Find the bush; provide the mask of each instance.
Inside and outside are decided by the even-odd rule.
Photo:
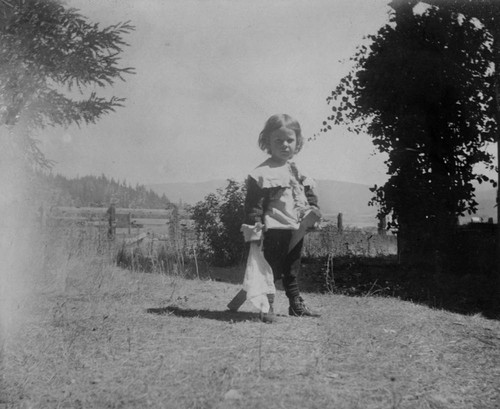
[[[240,230],[244,215],[245,185],[229,179],[225,189],[218,189],[216,193],[211,193],[193,207],[191,217],[195,221],[197,237],[201,242],[201,256],[216,266],[230,266],[240,263],[244,258],[246,246],[242,234]]]
[[[116,255],[116,264],[120,267],[135,271],[150,273],[180,275],[186,278],[198,276],[196,262],[188,252],[186,248],[179,249],[174,242],[167,243],[145,240],[145,244],[136,245],[133,247],[128,247],[124,245],[119,249]]]

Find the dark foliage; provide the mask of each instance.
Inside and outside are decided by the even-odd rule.
[[[332,128],[328,123],[340,124],[347,123],[352,131],[368,133],[378,151],[389,155],[386,163],[389,180],[382,186],[375,186],[372,204],[379,204],[379,216],[392,216],[390,227],[397,227],[405,245],[401,250],[415,258],[447,253],[449,240],[459,215],[476,210],[477,203],[474,199],[473,180],[482,183],[489,180],[487,176],[477,173],[475,165],[482,164],[494,170],[493,157],[484,150],[487,144],[495,141],[493,61],[491,35],[475,21],[437,8],[430,8],[420,16],[412,13],[383,27],[371,39],[371,45],[361,47],[352,59],[355,65],[351,73],[343,79],[328,99],[334,113],[324,123],[323,133]]]
[[[301,288],[311,291],[327,292],[331,293],[357,297],[375,296],[384,297],[391,297],[426,305],[434,308],[447,310],[463,314],[473,314],[480,313],[491,319],[500,319],[500,303],[497,292],[490,275],[473,270],[464,275],[454,274],[444,274],[437,276],[433,270],[422,267],[402,267],[399,263],[396,256],[372,257],[361,257],[344,256],[327,259],[327,257],[310,260],[306,260],[302,268]],[[490,260],[493,261],[493,254],[490,254]]]
[[[117,207],[130,208],[163,209],[172,207],[172,205],[165,195],[160,196],[150,189],[138,184],[134,187],[128,185],[125,181],[121,182],[114,180],[113,178],[109,179],[104,175],[98,176],[87,176],[70,179],[60,175],[45,175],[41,174],[39,181],[50,187],[52,191],[57,192],[52,200],[51,204],[60,206],[97,207],[108,206],[111,201],[116,203]]]
[[[122,37],[134,28],[127,22],[102,28],[97,24],[91,23],[75,9],[67,8],[58,0],[11,0],[0,2],[0,126],[7,127],[13,142],[29,162],[44,166],[50,165],[38,147],[32,135],[34,130],[49,126],[66,126],[73,124],[92,123],[123,105],[124,99],[113,96],[108,98],[99,95],[94,89],[111,85],[117,80],[124,80],[123,75],[134,73],[132,68],[119,66],[121,51],[126,44]]]
[[[244,217],[245,186],[233,180],[228,180],[228,184],[225,189],[218,189],[216,193],[212,193],[206,196],[204,200],[197,203],[192,209],[192,218],[196,224],[196,231],[204,246],[204,255],[209,261],[218,266],[227,266],[236,264],[242,261],[246,248],[240,228]]]

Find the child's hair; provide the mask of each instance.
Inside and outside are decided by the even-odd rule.
[[[303,139],[299,122],[290,116],[286,114],[277,114],[270,117],[266,122],[264,127],[259,136],[258,141],[259,147],[264,151],[270,154],[270,136],[272,132],[283,127],[294,131],[296,136],[296,148],[295,153],[298,153],[301,149],[303,145]]]

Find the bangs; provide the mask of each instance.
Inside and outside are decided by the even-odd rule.
[[[270,154],[269,146],[270,142],[269,139],[272,132],[283,127],[294,131],[297,139],[296,153],[300,151],[303,145],[303,140],[300,125],[298,121],[289,115],[285,114],[277,114],[270,117],[266,122],[264,128],[260,133],[258,142],[260,148]]]

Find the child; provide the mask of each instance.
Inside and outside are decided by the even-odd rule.
[[[317,198],[312,189],[313,181],[303,176],[291,160],[302,148],[303,140],[299,123],[287,114],[272,115],[267,121],[258,139],[259,147],[270,155],[268,159],[251,172],[247,180],[247,194],[245,202],[245,218],[242,230],[247,241],[262,241],[264,257],[271,267],[275,281],[281,279],[289,302],[289,316],[320,316],[307,308],[300,294],[297,278],[300,269],[303,231],[306,217],[310,227],[322,217],[317,202]],[[263,321],[274,322],[274,294],[268,294],[269,312],[263,315]]]

